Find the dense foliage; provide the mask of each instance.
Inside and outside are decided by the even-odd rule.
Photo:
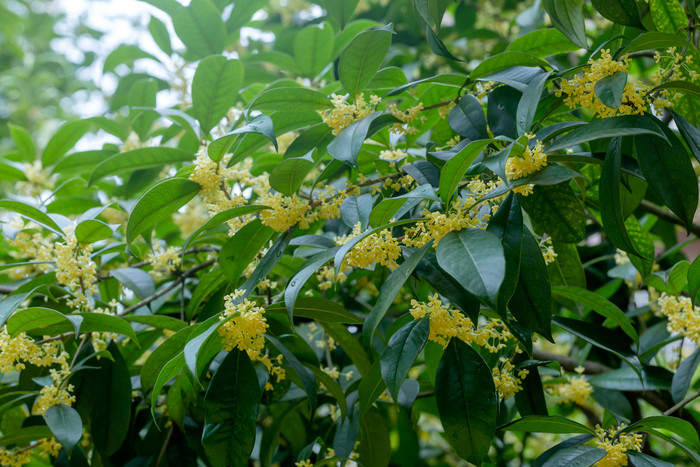
[[[121,44],[104,59],[103,72],[117,81],[106,115],[67,121],[55,131],[46,122],[68,116],[59,99],[92,86],[73,77],[77,65],[48,50],[53,33],[51,16],[30,14],[40,3],[13,0],[0,8],[3,47],[0,97],[10,110],[0,136],[0,222],[0,326],[0,464],[80,466],[257,465],[443,466],[467,464],[653,466],[700,464],[697,366],[700,362],[700,262],[697,257],[698,164],[700,157],[699,15],[694,0],[391,1],[379,0],[192,0],[186,7],[174,0],[146,0],[156,8],[147,28],[160,52],[148,53],[134,44]],[[34,73],[44,52],[62,72]],[[101,146],[78,152],[75,145],[90,133]],[[40,20],[50,26],[32,43],[30,28]]]

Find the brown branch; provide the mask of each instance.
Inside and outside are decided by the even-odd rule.
[[[538,348],[533,348],[533,357],[538,360],[548,360],[557,361],[566,371],[573,372],[576,368],[580,366],[584,368],[584,374],[599,374],[613,370],[610,367],[596,362],[587,361],[582,364],[579,363],[579,360],[573,357],[555,354]]]
[[[169,430],[166,436],[161,449],[157,458],[155,465],[155,467],[160,467],[160,466],[165,455],[167,446],[172,436],[174,428],[174,425],[171,425]]]
[[[678,225],[682,227],[686,227],[683,222],[672,213],[644,199],[638,208],[647,213],[652,214],[664,220]],[[700,237],[700,225],[693,223],[690,226],[690,231],[696,236]]]
[[[681,409],[686,405],[699,397],[700,397],[700,390],[694,393],[681,401],[669,409],[663,412],[663,416],[668,416],[676,412]]]

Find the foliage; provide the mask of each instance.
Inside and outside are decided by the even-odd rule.
[[[700,262],[696,250],[700,129],[697,45],[699,17],[694,0],[482,2],[346,0],[282,1],[146,0],[159,9],[148,25],[159,54],[123,43],[106,57],[103,71],[117,79],[108,114],[67,122],[50,135],[16,108],[3,142],[1,199],[0,290],[0,462],[4,465],[297,465],[427,466],[476,464],[589,465],[682,465],[700,461],[697,366],[700,360]],[[167,81],[135,67],[144,60],[173,73]],[[78,152],[75,145],[90,132],[100,135],[102,146]],[[7,29],[15,59],[27,50],[18,32]],[[86,85],[74,79],[57,89],[65,94]],[[178,96],[172,107],[156,106],[158,96]],[[37,98],[34,106],[57,105]]]

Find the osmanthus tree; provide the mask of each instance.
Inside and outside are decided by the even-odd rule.
[[[64,123],[42,148],[43,135],[12,126],[13,150],[3,155],[0,332],[0,465],[20,465],[403,466],[492,464],[685,466],[700,462],[696,369],[700,360],[700,261],[688,262],[697,234],[698,181],[693,164],[700,160],[697,8],[694,0],[567,0],[470,2],[350,0],[277,1],[148,0],[160,10],[148,27],[161,52],[153,55],[127,43],[106,57],[103,70],[118,79],[108,115]],[[81,136],[99,130],[105,144],[88,151],[73,150]],[[145,59],[173,72],[170,81],[154,77],[137,66]],[[170,108],[156,106],[157,96],[168,93],[178,99]]]

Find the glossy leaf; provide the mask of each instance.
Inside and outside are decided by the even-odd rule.
[[[138,235],[149,232],[156,224],[168,217],[190,201],[200,191],[200,185],[188,179],[176,178],[170,178],[158,183],[150,188],[137,202],[129,218],[126,229],[127,242],[131,243]]]
[[[338,68],[338,74],[340,81],[353,98],[364,90],[379,69],[389,49],[393,32],[390,25],[383,28],[365,31],[356,36],[341,53]]]
[[[429,333],[429,319],[423,318],[423,319],[410,321],[395,333],[393,334],[380,358],[381,366],[381,375],[387,386],[394,400],[398,400],[399,390],[408,373],[427,341]]]
[[[652,19],[658,31],[665,33],[676,34],[680,29],[688,27],[688,19],[684,10],[680,3],[676,1],[660,0],[649,0],[649,6]]]
[[[205,407],[204,430],[202,436],[202,445],[209,461],[215,467],[224,467],[232,465],[245,465],[252,451],[255,439],[257,414],[261,396],[261,392],[254,366],[245,352],[235,349],[228,353],[212,378],[204,398]]]
[[[643,27],[640,21],[638,8],[636,2],[633,0],[592,0],[592,3],[596,10],[605,18],[616,23],[623,25],[637,27]]]
[[[249,105],[249,110],[288,112],[315,111],[332,107],[328,98],[323,94],[317,91],[311,89],[299,87],[282,87],[267,90],[258,95]]]
[[[684,359],[678,367],[672,378],[671,393],[674,403],[677,403],[683,400],[690,386],[695,373],[700,362],[700,350],[695,350],[692,354]]]
[[[459,100],[449,113],[449,125],[456,133],[470,140],[479,140],[488,138],[488,133],[486,129],[486,119],[480,101],[470,94],[467,94]]]
[[[491,140],[478,140],[470,143],[453,156],[443,167],[440,174],[440,184],[439,189],[441,198],[446,205],[448,204],[467,171],[484,148],[491,143]]]
[[[320,322],[351,324],[363,324],[363,320],[338,303],[328,299],[320,297],[299,297],[295,303],[294,312],[295,316],[301,318],[305,318]],[[286,313],[286,307],[284,303],[277,303],[265,307],[266,312]]]
[[[199,58],[221,53],[225,47],[226,27],[218,10],[211,0],[193,0],[188,6],[177,9],[171,15],[175,32],[185,45],[190,53]]]
[[[235,101],[244,78],[244,68],[242,62],[236,59],[227,59],[219,54],[202,59],[197,66],[192,82],[192,109],[194,116],[199,122],[204,131],[208,132],[224,117]]]
[[[568,243],[576,243],[584,239],[585,233],[585,215],[582,205],[567,182],[554,185],[546,186],[535,186],[532,194],[525,197],[519,196],[521,204],[530,216],[536,233],[546,232],[553,240]]]
[[[646,116],[617,116],[603,119],[595,120],[585,125],[578,127],[564,136],[557,138],[554,143],[546,148],[546,152],[550,153],[558,150],[565,149],[594,140],[613,137],[647,135],[655,135],[662,138],[665,138],[664,134],[656,124]]]
[[[63,447],[69,455],[82,436],[83,423],[80,416],[76,410],[64,404],[59,404],[51,407],[44,413],[44,418],[48,426],[56,439]]]
[[[505,276],[505,258],[500,240],[493,234],[477,229],[467,229],[459,232],[452,232],[443,237],[436,249],[436,254],[439,265],[454,278],[467,290],[481,299],[490,306],[495,306],[500,286]]]
[[[510,431],[536,432],[541,433],[579,433],[595,435],[595,432],[591,428],[559,415],[541,416],[531,415],[513,421],[499,428],[499,430]]]
[[[543,0],[543,6],[551,20],[553,25],[574,43],[577,47],[587,48],[588,46],[585,31],[582,9],[582,4],[581,0]]]
[[[435,386],[438,411],[447,440],[461,458],[479,465],[487,455],[496,431],[496,420],[498,400],[490,369],[478,353],[459,339],[454,338],[447,347],[438,368]]]
[[[223,245],[219,253],[219,263],[229,281],[236,283],[246,268],[257,256],[262,248],[267,246],[275,231],[270,227],[263,225],[260,219],[255,219],[242,227]]]
[[[19,214],[26,218],[32,220],[53,232],[61,236],[66,235],[54,220],[45,213],[33,206],[19,201],[9,200],[0,200],[0,208],[8,210]]]

